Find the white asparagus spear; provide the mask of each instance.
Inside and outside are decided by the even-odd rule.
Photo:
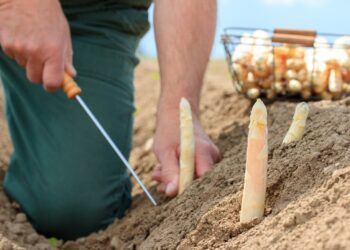
[[[248,222],[254,219],[263,217],[264,212],[266,189],[267,162],[268,158],[267,129],[267,111],[265,106],[259,98],[254,105],[251,112],[249,130],[246,163],[246,168],[243,195],[240,216],[240,222]]]
[[[286,77],[288,80],[292,80],[297,78],[297,72],[295,70],[291,69],[290,69],[286,71]]]
[[[336,71],[332,69],[330,72],[328,87],[329,91],[332,93],[338,94],[342,92],[342,87],[343,83],[341,74],[340,70]]]
[[[273,86],[274,89],[277,94],[285,94],[285,89],[282,82],[278,81],[274,83]]]
[[[259,89],[254,87],[255,88],[252,88],[248,89],[247,94],[247,95],[250,99],[254,100],[259,97],[260,93],[260,90]]]
[[[179,186],[179,195],[190,185],[193,180],[194,176],[194,159],[195,145],[193,127],[192,116],[190,104],[185,98],[182,98],[180,102],[180,132],[181,136],[180,149],[180,163]]]
[[[302,90],[302,86],[300,82],[300,81],[293,79],[289,81],[288,84],[288,91],[292,93],[298,93]]]
[[[307,119],[309,111],[309,107],[307,103],[303,102],[297,105],[294,114],[292,123],[283,141],[283,144],[287,144],[294,141],[298,141],[303,137]]]
[[[306,100],[310,98],[312,94],[311,90],[306,88],[307,89],[303,89],[301,92],[301,95],[304,100]]]

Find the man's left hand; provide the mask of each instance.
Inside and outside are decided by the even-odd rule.
[[[163,192],[170,197],[176,196],[178,192],[179,174],[180,139],[179,118],[179,112],[177,108],[173,109],[174,110],[167,109],[167,111],[162,111],[158,112],[157,126],[154,141],[154,152],[160,164],[155,168],[152,178],[160,183],[158,191]],[[198,178],[213,168],[214,164],[220,160],[220,154],[218,149],[205,133],[199,121],[198,115],[193,114],[193,118],[195,141],[195,174]]]

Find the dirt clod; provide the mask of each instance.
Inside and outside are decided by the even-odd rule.
[[[27,221],[26,215],[23,213],[18,213],[15,218],[15,222],[19,223],[23,223]]]
[[[34,233],[27,235],[25,239],[25,242],[28,244],[32,245],[36,244],[39,240],[39,235],[35,233]]]

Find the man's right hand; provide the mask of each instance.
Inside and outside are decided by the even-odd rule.
[[[71,37],[68,23],[61,8],[59,0],[0,0],[0,44],[4,53],[13,59],[26,70],[27,78],[34,83],[43,83],[44,87],[47,91],[54,91],[61,87],[64,70],[74,77],[76,73],[72,63],[72,50]]]

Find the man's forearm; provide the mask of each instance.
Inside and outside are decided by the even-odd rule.
[[[155,30],[160,68],[161,80],[161,89],[160,106],[166,109],[177,108],[181,97],[186,97],[191,103],[194,112],[198,115],[199,111],[199,98],[204,74],[209,58],[214,36],[216,23],[216,0],[156,0],[154,17],[155,23]]]

